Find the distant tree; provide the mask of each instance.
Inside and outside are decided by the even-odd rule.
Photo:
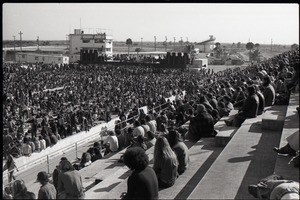
[[[218,42],[215,43],[215,49],[214,47],[213,51],[216,56],[216,58],[219,58],[221,56],[222,52],[221,44]]]
[[[137,55],[140,51],[141,53],[141,48],[137,48],[136,47],[135,52],[137,52]]]
[[[178,44],[179,43],[181,45],[184,43],[183,40],[179,40]]]
[[[291,50],[297,50],[299,47],[299,45],[295,43],[291,45]]]
[[[190,52],[194,49],[194,45],[192,44],[188,44],[190,45],[186,45],[185,49],[187,53],[192,53]]]
[[[260,62],[260,58],[262,57],[261,52],[257,49],[254,50],[254,51],[250,53],[251,60],[254,61]]]
[[[237,48],[240,48],[241,46],[241,42],[238,42],[237,44]]]
[[[171,41],[169,41],[169,45],[172,45],[174,43]]]
[[[235,47],[235,43],[233,42],[231,46],[231,48],[234,48]]]
[[[130,46],[132,45],[132,41],[129,37],[126,41],[126,45],[128,46],[128,56],[129,54]]]
[[[248,42],[246,45],[246,48],[249,52],[249,62],[251,59],[251,51],[254,47],[254,44],[252,42]]]

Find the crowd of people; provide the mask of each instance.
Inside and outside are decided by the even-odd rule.
[[[128,179],[128,191],[121,196],[126,199],[150,197],[154,199],[158,197],[158,189],[173,186],[178,178],[189,167],[189,156],[188,149],[182,141],[186,139],[196,141],[203,137],[215,137],[214,125],[220,118],[230,114],[231,109],[240,108],[233,121],[226,121],[227,126],[240,126],[246,118],[251,118],[263,113],[264,107],[276,104],[287,104],[289,93],[299,89],[299,51],[290,51],[253,66],[242,68],[228,69],[217,73],[181,71],[174,69],[164,69],[141,66],[118,66],[106,65],[80,66],[73,68],[67,65],[59,68],[44,66],[25,69],[12,66],[4,66],[4,88],[7,92],[4,97],[3,112],[5,123],[7,129],[5,141],[13,141],[21,143],[23,147],[38,136],[43,138],[52,134],[62,138],[81,130],[87,130],[98,120],[103,116],[104,120],[109,120],[110,114],[117,114],[120,119],[114,130],[109,130],[107,138],[99,143],[95,143],[93,148],[83,153],[80,164],[74,166],[70,163],[63,163],[67,166],[64,172],[71,171],[72,175],[65,175],[77,183],[75,191],[66,194],[82,199],[84,191],[80,185],[81,180],[80,175],[76,171],[87,166],[92,162],[103,157],[101,151],[105,149],[104,154],[128,148],[120,161],[134,171]],[[149,162],[145,151],[154,145],[154,161],[153,168],[148,167]],[[62,184],[58,178],[57,195],[68,188],[67,180]],[[20,125],[28,121],[32,122],[30,130],[25,134]],[[47,88],[63,87],[62,90],[43,92]],[[148,114],[144,113],[137,109],[143,106],[148,106]],[[191,121],[188,130],[181,128],[187,121]],[[170,101],[165,98],[175,95],[175,101]],[[34,125],[38,118],[42,118],[42,122]],[[8,146],[15,142],[3,143]],[[45,131],[39,133],[38,128]],[[49,146],[53,145],[50,139]]]

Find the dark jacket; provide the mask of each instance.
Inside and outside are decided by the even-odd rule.
[[[189,138],[189,139],[197,141],[203,137],[210,137],[214,135],[214,120],[212,116],[207,112],[202,112],[197,115],[190,120],[189,131],[189,135],[193,137],[191,138]]]

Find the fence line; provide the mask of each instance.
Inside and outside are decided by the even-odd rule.
[[[47,167],[48,174],[49,176],[50,174],[50,164],[51,164],[55,163],[49,160],[60,154],[66,154],[63,152],[70,150],[75,147],[75,151],[76,157],[77,159],[78,149],[78,145],[86,143],[87,141],[94,140],[100,135],[101,137],[101,133],[105,132],[108,130],[113,130],[116,125],[119,125],[125,122],[126,122],[127,126],[121,129],[122,130],[131,126],[131,124],[127,122],[130,121],[139,117],[139,114],[118,123],[111,124],[107,123],[105,127],[102,123],[102,126],[102,128],[94,133],[72,144],[63,147],[40,158],[38,158],[34,160],[19,167],[18,168],[20,172],[20,169],[24,169],[36,166],[39,163],[47,161],[47,164],[44,166],[43,164],[39,169],[46,167]],[[152,108],[149,110],[155,110],[160,107],[159,113],[160,112],[169,108],[169,105],[165,108],[161,109],[161,108],[166,105],[170,103],[168,102],[165,103],[160,105]],[[41,170],[35,170],[35,171],[31,173],[26,175],[27,176],[31,175]],[[14,171],[15,170],[13,170],[7,171],[8,176],[10,172]],[[96,128],[96,127],[101,125],[101,124],[100,124],[93,127],[91,128]],[[3,181],[7,179],[3,177]],[[10,184],[8,183],[5,185],[7,186]],[[10,182],[13,183],[14,181]],[[117,119],[116,117],[115,120]]]

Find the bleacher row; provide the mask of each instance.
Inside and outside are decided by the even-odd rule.
[[[186,172],[180,175],[173,186],[159,191],[159,199],[253,199],[253,198],[248,192],[248,185],[255,184],[262,178],[275,173],[283,176],[284,178],[294,180],[299,182],[299,170],[292,165],[287,164],[291,158],[288,156],[278,155],[273,151],[273,147],[283,147],[286,143],[286,137],[299,130],[299,117],[296,111],[296,107],[299,106],[299,93],[295,93],[290,95],[290,102],[288,106],[278,106],[276,105],[266,108],[264,113],[255,118],[247,119],[240,128],[232,127],[227,127],[224,121],[237,113],[237,110],[233,110],[228,117],[223,117],[219,122],[215,124],[215,128],[219,133],[213,138],[202,138],[196,143],[185,140],[185,143],[189,149],[190,155],[190,165]],[[83,184],[86,190],[85,195],[85,199],[120,199],[120,195],[127,190],[127,179],[130,175],[130,171],[123,163],[117,162],[126,150],[126,148],[118,152],[110,154],[105,157],[92,163],[91,165],[79,170],[82,178]],[[153,159],[154,147],[152,147],[145,152],[149,155],[150,166],[153,166]],[[35,184],[31,191],[38,191],[39,185]],[[182,126],[189,127],[189,121]]]

